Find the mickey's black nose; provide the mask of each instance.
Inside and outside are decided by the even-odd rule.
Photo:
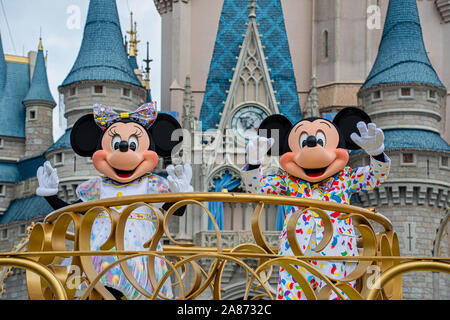
[[[122,152],[127,152],[129,147],[128,144],[128,142],[123,140],[123,142],[122,140],[119,144],[119,150]]]
[[[317,144],[317,140],[315,136],[308,136],[306,140],[306,145],[309,147],[315,147]]]

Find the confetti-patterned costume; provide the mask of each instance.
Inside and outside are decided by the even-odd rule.
[[[283,174],[263,177],[261,168],[242,172],[243,180],[249,193],[259,193],[298,197],[349,204],[352,193],[371,190],[386,180],[390,166],[390,159],[385,155],[386,162],[381,162],[372,158],[369,166],[353,169],[346,167],[335,175],[319,183],[310,183],[283,172]],[[341,213],[327,211],[333,224],[334,233],[331,241],[323,251],[316,253],[314,248],[322,240],[324,228],[321,218],[314,212],[308,211],[298,219],[296,231],[298,243],[305,256],[321,255],[326,256],[358,256],[355,233],[351,218],[344,220],[337,220]],[[326,275],[334,279],[342,279],[351,273],[356,267],[355,262],[337,261],[310,261],[313,265]],[[304,294],[295,280],[287,271],[281,268],[277,292],[277,299],[305,299]],[[280,246],[278,251],[279,255],[293,255],[286,236],[287,224],[291,215],[300,208],[286,205],[284,226],[280,236]],[[325,284],[321,279],[315,277],[303,268],[299,268],[314,290],[322,288]],[[331,300],[337,297],[333,292]]]
[[[157,175],[148,174],[129,183],[124,184],[116,182],[106,177],[100,178],[99,177],[91,179],[79,185],[76,191],[79,198],[83,201],[88,201],[100,199],[134,195],[164,193],[170,192],[168,185],[167,180]],[[128,219],[125,231],[125,250],[147,251],[142,245],[154,236],[155,228],[151,220],[152,213],[150,208],[144,207],[140,207],[135,209]],[[118,264],[102,277],[101,282],[106,286],[111,287],[120,291],[125,295],[127,299],[145,299],[145,297],[130,284],[121,270]],[[92,228],[91,237],[91,250],[100,250],[100,246],[106,241],[110,233],[111,223],[106,213],[102,213],[95,220]],[[153,290],[149,279],[147,271],[147,257],[138,257],[128,260],[128,264],[135,278],[141,286],[152,294]],[[93,263],[97,273],[101,272],[104,267],[117,260],[111,256],[93,256]],[[163,260],[155,258],[155,272],[158,282],[167,271],[167,266]],[[160,291],[161,296],[172,297],[171,283],[169,278]],[[112,207],[117,211],[121,213],[125,206]],[[161,244],[158,244],[157,250],[162,251]],[[156,208],[162,204],[151,204]]]

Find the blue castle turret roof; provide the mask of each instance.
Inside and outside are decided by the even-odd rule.
[[[30,101],[36,101],[36,100],[49,102],[53,104],[56,104],[54,99],[49,88],[48,80],[45,62],[42,45],[40,44],[37,55],[36,60],[33,76],[30,88],[28,92],[23,101],[23,102]]]
[[[425,48],[416,0],[390,0],[381,41],[379,47],[378,55],[370,73],[362,87],[365,88],[382,84],[405,83],[418,83],[432,85],[438,87],[444,87],[433,67],[429,59]]]
[[[0,224],[5,224],[17,221],[25,221],[33,218],[39,216],[43,216],[48,214],[54,210],[52,208],[44,198],[36,195],[33,195],[28,197],[13,200],[10,204],[8,208],[2,216],[0,216]]]
[[[0,39],[0,123],[0,136],[6,136],[24,138],[25,136],[25,108],[22,103],[23,99],[29,90],[30,84],[30,70],[29,63],[24,63],[15,61],[6,61]]]
[[[445,89],[430,61],[425,48],[416,0],[390,0],[383,32],[377,57],[369,75],[361,89],[367,88],[379,85],[412,84],[429,85]],[[404,128],[385,130],[385,150],[406,149],[432,150],[450,152],[450,146],[438,133],[423,129]]]
[[[123,38],[116,4],[116,0],[91,0],[89,6],[81,47],[76,60],[71,70],[61,86],[66,86],[76,82],[92,80],[105,81],[116,81],[129,83],[138,86],[142,86],[135,74],[130,64],[123,42]]]

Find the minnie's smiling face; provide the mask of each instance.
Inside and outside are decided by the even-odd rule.
[[[173,151],[181,147],[182,135],[173,135],[176,131],[181,129],[179,122],[169,114],[157,113],[154,104],[145,104],[132,113],[117,114],[110,107],[94,105],[94,113],[84,115],[78,119],[72,128],[70,136],[71,145],[75,153],[83,157],[91,157],[95,168],[104,175],[120,183],[128,183],[148,173],[157,166],[159,157],[165,158],[171,156]]]
[[[104,133],[101,142],[101,150],[97,150],[92,157],[93,164],[98,171],[110,178],[121,183],[128,183],[142,176],[156,167],[158,163],[158,156],[155,151],[149,150],[150,144],[150,137],[144,127],[134,122],[117,122],[109,127]]]

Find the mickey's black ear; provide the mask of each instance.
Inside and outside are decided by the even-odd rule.
[[[279,114],[275,114],[277,115],[272,115],[263,120],[259,127],[258,131],[258,135],[262,137],[270,138],[274,138],[275,142],[271,149],[268,151],[268,155],[280,156],[287,152],[291,151],[288,144],[288,138],[291,131],[293,127],[292,123],[284,116]],[[278,153],[277,150],[277,145],[278,147]]]
[[[91,157],[97,149],[99,140],[102,136],[103,132],[99,126],[95,123],[93,114],[87,114],[78,119],[74,125],[71,132],[70,139],[71,145],[75,153],[83,157]]]
[[[359,108],[353,107],[348,107],[341,110],[334,118],[333,122],[338,128],[340,132],[341,140],[340,147],[345,148],[351,150],[356,150],[361,148],[356,144],[353,141],[350,137],[352,133],[356,132],[359,136],[359,131],[357,128],[357,122],[363,121],[367,124],[372,122],[368,114]]]
[[[150,135],[152,149],[161,157],[167,157],[171,155],[173,149],[182,142],[183,138],[180,131],[180,134],[176,134],[172,137],[173,132],[178,129],[181,129],[181,125],[179,123],[175,118],[168,114],[163,113],[159,113],[157,118],[148,131]]]

